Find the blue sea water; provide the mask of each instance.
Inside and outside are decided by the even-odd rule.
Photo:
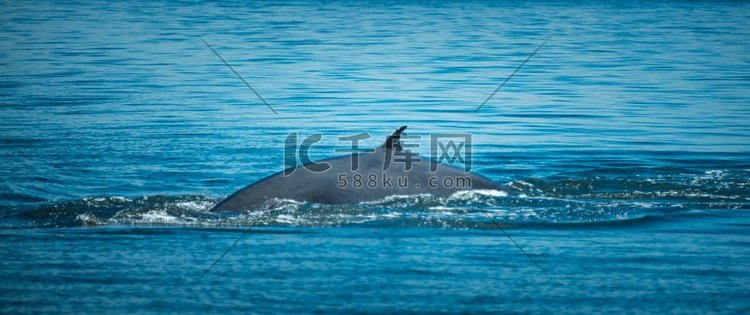
[[[0,9],[0,313],[270,313],[274,312],[675,313],[749,313],[750,305],[750,3],[706,2],[445,1],[318,1],[191,3],[39,1],[6,1]],[[460,193],[449,198],[398,196],[366,204],[335,206],[288,202],[263,213],[210,213],[210,206],[237,189],[283,169],[283,140],[290,133],[324,135],[311,152],[316,158],[337,155],[338,137],[369,132],[363,146],[375,146],[398,126],[409,125],[409,134],[470,133],[473,141],[473,170],[500,184],[502,191]],[[201,42],[201,35],[279,112],[275,115]],[[473,112],[548,36],[549,40],[481,110]],[[238,239],[237,244],[207,273],[203,273]]]

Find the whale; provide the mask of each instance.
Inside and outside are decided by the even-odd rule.
[[[308,163],[278,172],[238,190],[213,206],[209,211],[248,211],[268,209],[282,200],[289,200],[328,205],[343,205],[377,201],[393,195],[431,195],[435,197],[449,197],[460,191],[479,190],[500,190],[500,187],[487,178],[462,168],[425,158],[403,148],[401,137],[407,126],[402,126],[389,135],[382,145],[366,152],[359,152]]]

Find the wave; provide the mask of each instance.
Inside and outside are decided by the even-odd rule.
[[[119,225],[141,226],[230,227],[259,226],[298,226],[329,227],[352,226],[379,227],[417,227],[463,229],[489,229],[501,227],[525,226],[563,228],[642,224],[679,214],[716,209],[750,209],[750,199],[747,194],[748,184],[740,181],[726,185],[727,174],[711,171],[696,177],[677,180],[673,177],[619,178],[594,177],[550,179],[527,179],[508,182],[502,185],[503,190],[485,190],[463,191],[446,198],[440,198],[429,195],[396,195],[372,202],[366,202],[355,205],[325,205],[287,200],[274,200],[269,206],[249,212],[213,213],[208,211],[220,198],[202,195],[125,197],[119,196],[87,198],[76,200],[50,202],[16,206],[3,210],[0,224],[1,228],[53,228]]]

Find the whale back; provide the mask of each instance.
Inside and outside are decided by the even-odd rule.
[[[316,163],[327,163],[330,167],[325,171],[318,172],[306,167],[298,167],[291,171],[282,171],[243,188],[219,202],[211,211],[245,211],[271,206],[272,200],[291,200],[324,204],[351,204],[380,200],[391,195],[407,195],[428,194],[438,197],[447,197],[458,191],[478,189],[500,189],[493,182],[479,175],[467,172],[463,169],[425,159],[403,149],[400,143],[400,136],[407,126],[403,126],[390,135],[383,144],[370,153],[360,153],[323,160]],[[416,160],[408,165],[399,159],[407,158],[410,153]]]

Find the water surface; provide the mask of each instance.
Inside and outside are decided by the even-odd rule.
[[[604,2],[593,4],[570,2],[322,2],[134,3],[13,2],[0,8],[0,239],[0,300],[3,312],[313,312],[317,311],[418,312],[619,312],[748,313],[750,174],[750,45],[750,6],[742,2]],[[473,170],[500,184],[503,191],[461,193],[450,198],[400,196],[361,205],[333,206],[288,202],[262,213],[208,213],[210,206],[235,190],[282,169],[283,139],[290,133],[325,135],[310,153],[326,158],[345,146],[335,138],[366,132],[373,136],[362,145],[375,146],[400,125],[408,125],[410,134],[424,136],[419,151],[428,156],[427,137],[432,133],[470,133],[473,138]],[[275,115],[202,43],[201,35],[279,112]],[[473,110],[549,36],[547,44],[477,113]],[[252,224],[258,224],[202,279],[201,274]],[[512,236],[531,258],[524,255],[505,234]]]

